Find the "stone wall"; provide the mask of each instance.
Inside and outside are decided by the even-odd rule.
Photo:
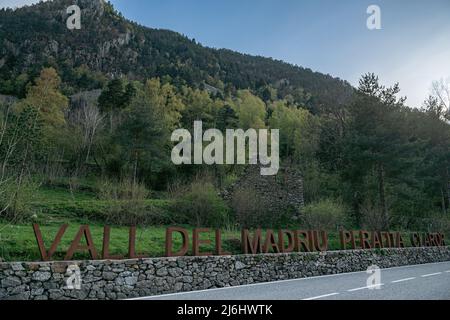
[[[234,193],[239,193],[243,190],[251,191],[258,199],[260,203],[260,207],[267,211],[267,213],[278,214],[281,212],[291,211],[294,215],[298,215],[304,205],[303,184],[303,179],[301,173],[296,169],[289,167],[281,167],[277,175],[271,176],[262,176],[260,172],[260,167],[255,165],[251,165],[246,167],[245,171],[238,181],[221,193],[225,200],[232,201]]]
[[[344,251],[337,251],[322,253],[303,253],[258,255],[162,258],[135,260],[109,261],[59,262],[25,263],[0,263],[0,300],[7,299],[11,300],[26,299],[34,300],[93,299],[121,299],[170,293],[223,287],[290,279],[367,270],[367,266],[376,265],[382,268],[435,262],[450,261],[450,247],[431,247],[427,248],[416,248]],[[81,277],[81,286],[80,290],[67,288],[67,280],[70,274],[75,275],[74,266],[79,269]]]

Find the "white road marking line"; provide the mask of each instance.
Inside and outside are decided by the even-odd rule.
[[[449,270],[447,271],[446,272],[446,273],[450,273],[450,270]]]
[[[150,296],[136,298],[126,299],[131,301],[136,300],[143,300],[150,299],[171,297],[176,296],[187,296],[193,294],[209,292],[220,291],[236,289],[248,287],[265,286],[302,281],[306,281],[316,279],[321,279],[347,276],[361,274],[366,274],[366,271],[355,271],[357,272],[341,273],[321,276],[307,277],[294,279],[282,280],[275,281],[250,284],[237,286],[233,286],[221,288],[208,289],[204,290],[198,290],[187,292],[183,292],[167,294]],[[409,265],[380,269],[384,272],[385,271],[403,269],[409,269],[428,266],[435,265],[446,264],[450,263],[450,261],[441,261],[443,262],[421,264]],[[124,260],[127,261],[134,261],[132,260]]]
[[[305,301],[315,300],[328,297],[338,295],[340,294],[336,292],[334,293],[332,293],[324,295],[314,297],[303,299]]]
[[[383,286],[385,284],[377,284],[379,285],[374,285],[358,288],[347,290],[347,292],[352,292],[368,289],[379,287]]]
[[[393,281],[390,283],[398,283],[412,280],[416,279],[415,277],[411,277],[411,278],[402,279]]]
[[[439,275],[443,273],[442,272],[437,272],[439,273],[428,274],[420,276],[423,278]]]

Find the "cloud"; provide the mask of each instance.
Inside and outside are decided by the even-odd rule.
[[[5,7],[12,8],[16,8],[21,7],[27,5],[31,5],[37,3],[41,1],[48,1],[46,0],[2,0],[0,3],[0,8],[7,8]]]

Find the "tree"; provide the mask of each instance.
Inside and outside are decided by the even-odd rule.
[[[440,99],[432,95],[431,95],[424,101],[423,106],[423,110],[424,108],[425,112],[433,115],[438,118],[442,118],[444,116],[445,112],[445,106],[440,100]]]
[[[422,169],[422,176],[427,178],[427,190],[424,192],[431,192],[438,195],[441,200],[441,207],[443,212],[447,212],[450,205],[450,126],[443,116],[444,106],[437,97],[429,96],[424,103],[425,113],[420,113],[420,117],[417,120],[416,131],[422,138],[426,147],[423,151],[425,160]]]
[[[176,125],[179,117],[173,113],[182,107],[172,94],[168,87],[160,86],[159,80],[154,80],[146,83],[144,87],[138,89],[130,104],[124,111],[123,116],[124,118],[118,130],[118,134],[116,138],[120,145],[122,152],[122,158],[126,159],[131,166],[132,175],[134,183],[138,183],[141,177],[147,172],[149,173],[161,166],[167,161],[171,127]],[[166,107],[172,110],[163,115]]]
[[[36,155],[39,151],[41,139],[41,126],[39,120],[38,109],[29,106],[25,106],[17,113],[12,112],[9,105],[2,110],[0,129],[0,163],[1,167],[0,178],[0,216],[4,216],[5,212],[7,217],[11,217],[13,222],[17,221],[22,213],[17,207],[17,201],[21,196],[26,178],[29,175],[35,161]]]
[[[314,116],[308,111],[304,109],[299,109],[295,107],[289,107],[285,101],[276,101],[271,107],[272,112],[269,122],[271,128],[280,130],[280,154],[285,157],[293,159],[297,163],[305,164],[315,158],[315,154],[317,150],[319,143],[320,130],[318,118]]]
[[[65,113],[68,107],[68,100],[59,90],[59,88],[61,81],[55,69],[51,68],[47,68],[42,70],[39,77],[35,80],[35,84],[29,88],[25,99],[18,103],[16,107],[17,110],[22,110],[29,106],[36,110],[43,127],[44,133],[49,138],[56,136],[58,130],[62,127],[66,125]]]
[[[260,129],[265,128],[266,111],[266,107],[263,101],[254,95],[248,90],[242,90],[238,92],[238,97],[237,101],[235,105],[235,109],[238,116],[241,129],[247,129],[251,128],[256,129]]]
[[[36,111],[36,121],[40,122],[44,142],[47,148],[55,148],[56,142],[59,138],[60,131],[66,124],[65,113],[68,107],[68,100],[59,90],[59,88],[61,81],[55,69],[51,68],[47,68],[42,70],[34,85],[29,88],[25,99],[18,102],[15,107],[15,112],[20,113],[30,107]]]
[[[448,141],[444,141],[448,139],[448,135],[450,119],[450,78],[445,79],[441,79],[438,81],[433,82],[431,95],[425,101],[423,105],[427,113],[432,115],[435,123],[431,129],[441,128],[438,133],[434,134],[434,146],[438,149],[436,155],[443,155],[445,160],[449,158],[448,145]],[[441,160],[440,169],[439,170],[444,181],[441,190],[442,198],[447,198],[447,207],[450,207],[450,163],[444,160],[443,164]],[[445,200],[443,200],[442,203],[443,210],[446,211]],[[439,138],[436,144],[436,134]]]
[[[444,79],[437,81],[433,82],[432,89],[432,96],[438,101],[433,101],[432,104],[437,105],[438,108],[433,111],[437,112],[442,119],[446,119],[450,121],[450,78]]]
[[[360,81],[357,97],[350,107],[350,113],[351,117],[346,134],[345,151],[346,170],[344,172],[344,179],[351,182],[355,191],[354,195],[359,194],[358,198],[354,199],[358,218],[360,220],[360,206],[364,200],[361,196],[361,187],[364,183],[364,177],[372,176],[377,182],[377,188],[378,200],[383,228],[388,229],[390,220],[386,192],[386,179],[398,176],[401,167],[404,171],[408,166],[409,140],[404,126],[403,104],[406,98],[396,98],[399,91],[398,83],[389,89],[379,84],[379,79],[373,74],[365,74]]]
[[[101,114],[97,105],[84,101],[83,101],[81,105],[73,111],[71,118],[71,124],[77,132],[81,133],[80,142],[79,140],[80,145],[79,156],[84,158],[78,160],[85,162],[88,162],[91,154],[93,144],[96,137],[104,119],[104,115]]]
[[[239,120],[234,110],[229,104],[225,104],[224,106],[220,108],[217,114],[217,118],[216,123],[217,129],[222,130],[220,131],[224,132],[228,129],[233,129],[238,127],[239,121]]]
[[[320,134],[321,130],[319,117],[313,116],[308,110],[299,108],[284,101],[276,101],[270,106],[271,116],[269,119],[269,124],[271,128],[280,130],[280,154],[285,161],[287,160],[301,170],[303,177],[303,195],[306,201],[318,200],[320,190],[319,167],[317,159],[317,155],[320,139]]]
[[[265,85],[258,90],[258,96],[265,102],[271,102],[276,100],[277,98],[277,90],[270,86],[266,85]]]
[[[157,115],[161,120],[165,129],[171,132],[179,126],[182,115],[181,114],[185,107],[182,101],[176,93],[175,89],[170,83],[162,84],[158,78],[147,80],[144,90],[145,97],[150,105],[152,105]]]
[[[122,79],[113,79],[108,83],[107,88],[103,90],[98,100],[99,108],[101,112],[109,115],[110,125],[110,133],[112,133],[115,127],[114,123],[114,119],[120,111],[124,110],[129,104],[135,93],[135,89],[132,83],[125,85]]]
[[[185,128],[192,128],[194,121],[203,121],[203,128],[213,128],[215,125],[215,116],[217,112],[218,106],[206,91],[198,90],[199,89],[194,90],[190,88],[184,87],[183,90],[183,103],[186,105],[182,113],[182,123]]]

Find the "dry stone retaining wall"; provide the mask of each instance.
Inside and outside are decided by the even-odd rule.
[[[170,293],[216,288],[307,277],[366,270],[368,266],[376,265],[382,268],[416,264],[450,261],[450,247],[430,247],[424,248],[384,249],[378,250],[333,251],[322,253],[305,253],[227,256],[162,258],[116,261],[47,262],[32,263],[28,262],[0,263],[0,300],[46,300],[83,299],[121,299]],[[81,286],[79,290],[67,288],[67,279],[73,275],[80,274]]]

